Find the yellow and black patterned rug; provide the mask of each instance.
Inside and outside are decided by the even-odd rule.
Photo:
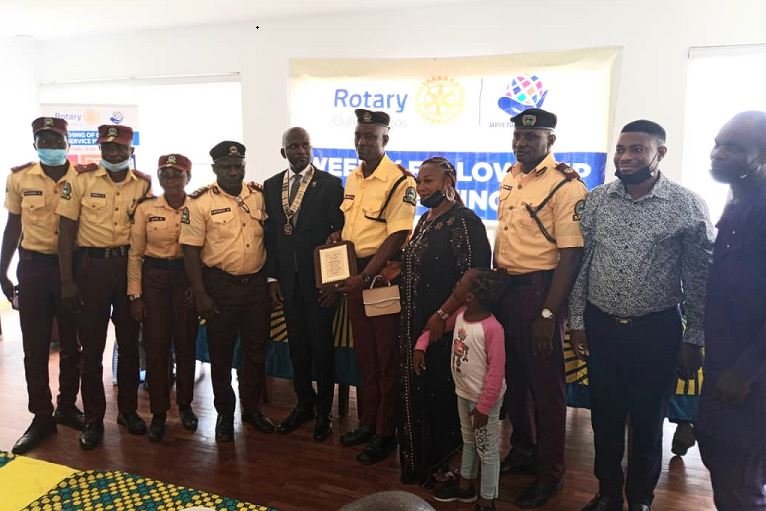
[[[274,511],[273,508],[253,504],[186,487],[175,485],[128,473],[116,471],[77,471],[71,468],[25,457],[18,457],[0,451],[0,511],[180,511],[184,510],[247,511]]]

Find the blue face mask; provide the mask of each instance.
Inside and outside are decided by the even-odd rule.
[[[100,165],[108,171],[114,173],[119,172],[125,170],[129,168],[130,158],[129,158],[121,162],[115,163],[111,163],[105,160],[101,159]]]
[[[39,148],[37,152],[39,160],[42,164],[49,166],[62,166],[66,161],[67,149],[61,149]]]

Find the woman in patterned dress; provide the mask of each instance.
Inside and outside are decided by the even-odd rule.
[[[460,425],[450,365],[451,331],[430,346],[426,356],[426,370],[420,376],[414,375],[412,363],[414,345],[429,319],[452,292],[454,286],[465,271],[474,267],[490,267],[491,251],[485,228],[481,220],[469,209],[464,207],[455,189],[456,173],[454,166],[445,158],[435,157],[422,162],[417,178],[417,191],[422,205],[430,210],[420,218],[408,243],[402,251],[402,303],[400,349],[400,369],[401,423],[399,427],[401,479],[403,483],[418,483],[427,487],[444,476],[448,469],[447,461],[461,445]]]

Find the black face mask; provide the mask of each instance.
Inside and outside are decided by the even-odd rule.
[[[441,204],[446,198],[445,194],[440,190],[435,192],[426,198],[420,200],[421,205],[429,209],[435,208]]]
[[[625,185],[637,185],[646,181],[652,177],[652,166],[659,153],[657,153],[647,166],[643,167],[632,173],[628,174],[624,174],[617,168],[614,175]]]

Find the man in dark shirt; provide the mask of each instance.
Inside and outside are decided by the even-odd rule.
[[[716,507],[720,511],[745,511],[766,510],[766,112],[744,112],[737,115],[720,129],[711,154],[712,175],[716,180],[730,185],[732,197],[717,225],[718,230],[705,307],[706,371],[698,419],[698,438],[703,461],[710,471]]]
[[[599,480],[599,493],[582,511],[623,511],[623,483],[629,511],[650,511],[661,468],[663,423],[675,380],[679,356],[683,374],[692,375],[701,365],[704,340],[702,328],[704,296],[710,261],[713,233],[705,204],[698,196],[668,179],[658,168],[667,151],[664,128],[651,121],[640,120],[629,123],[623,128],[617,143],[614,159],[618,181],[596,187],[575,214],[581,215],[585,253],[581,270],[570,297],[570,322],[575,353],[582,360],[587,354],[595,451],[595,474]],[[622,471],[626,419],[630,424],[632,432],[626,483]],[[683,305],[688,327],[683,332],[680,310]]]

